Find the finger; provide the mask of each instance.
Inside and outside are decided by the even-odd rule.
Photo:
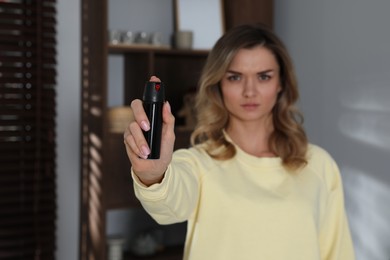
[[[129,131],[126,131],[125,134],[124,141],[126,152],[130,161],[131,165],[135,172],[139,172],[137,171],[143,172],[145,167],[145,162],[147,162],[136,145],[133,137]],[[147,164],[146,165],[146,167],[150,167]]]
[[[161,82],[161,81],[158,77],[154,76],[153,75],[150,79],[151,82]]]
[[[166,165],[171,161],[175,140],[175,136],[174,129],[175,119],[171,112],[171,110],[169,102],[164,103],[163,112],[163,127],[161,149],[161,158]]]
[[[144,156],[141,151],[136,144],[136,143],[133,136],[130,134],[129,134],[124,138],[124,142],[126,147],[126,151],[129,156],[134,154],[134,155],[138,157],[142,157],[143,158]]]
[[[140,99],[136,99],[131,102],[131,107],[136,121],[139,125],[144,131],[149,131],[150,129],[150,124],[148,118],[146,114],[141,100]]]
[[[136,146],[134,138],[131,133],[130,126],[132,124],[131,122],[125,130],[124,135],[124,142],[126,149],[126,151],[130,157],[130,153],[132,154],[136,154],[138,157],[141,153],[140,149]]]
[[[140,161],[140,160],[145,161],[142,157],[141,159],[139,155],[135,153],[126,145],[125,147],[126,147],[127,154],[129,159],[131,163],[131,166],[134,167],[138,167],[140,166],[136,166],[139,165]]]
[[[137,147],[132,150],[136,151],[134,152],[139,151],[139,153],[140,157],[145,158],[150,154],[150,150],[143,133],[142,130],[137,123],[133,122],[135,123],[130,123],[129,128],[131,134],[129,138],[130,143],[131,147],[135,146]]]
[[[171,111],[171,107],[169,102],[168,101],[164,103],[163,110],[163,123],[167,126],[167,130],[168,132],[172,131],[173,132],[174,130],[175,118],[172,113]]]

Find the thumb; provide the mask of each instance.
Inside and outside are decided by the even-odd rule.
[[[169,102],[167,101],[166,101],[163,106],[163,113],[162,111],[163,117],[163,123],[170,127],[172,127],[173,128],[169,130],[173,130],[175,119],[171,111],[171,107]]]
[[[173,150],[175,139],[175,135],[174,131],[175,119],[172,113],[171,112],[171,108],[169,103],[168,101],[164,103],[163,110],[163,120],[162,141],[162,149],[164,149],[164,153],[170,154],[174,151]]]

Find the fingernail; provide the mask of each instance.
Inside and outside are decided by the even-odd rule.
[[[150,151],[148,147],[144,145],[141,147],[141,151],[144,156],[145,154],[145,158],[147,158],[147,157],[150,153]]]
[[[171,114],[171,107],[169,102],[167,101],[166,101],[168,110]]]
[[[144,131],[148,131],[150,128],[149,124],[145,121],[142,121],[141,123],[141,127]]]

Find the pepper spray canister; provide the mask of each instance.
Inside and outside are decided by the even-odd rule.
[[[143,106],[150,123],[150,131],[144,131],[144,135],[147,142],[149,146],[151,152],[147,159],[160,159],[160,153],[162,130],[162,126],[163,122],[162,117],[162,113],[163,105],[165,101],[165,88],[163,82],[150,82],[150,81],[145,84],[143,95]]]

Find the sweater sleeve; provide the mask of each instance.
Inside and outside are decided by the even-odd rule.
[[[197,205],[199,194],[199,171],[195,159],[189,151],[185,150],[179,150],[174,153],[172,161],[168,167],[163,179],[161,183],[151,185],[149,188],[143,185],[133,171],[132,172],[133,183],[135,194],[140,201],[145,210],[151,215],[154,220],[160,224],[171,224],[185,221],[190,217]]]
[[[355,259],[353,245],[351,237],[347,218],[344,206],[344,197],[341,176],[338,168],[335,162],[332,161],[327,173],[328,194],[325,205],[321,223],[319,240],[321,249],[321,259],[328,260],[351,260]]]

